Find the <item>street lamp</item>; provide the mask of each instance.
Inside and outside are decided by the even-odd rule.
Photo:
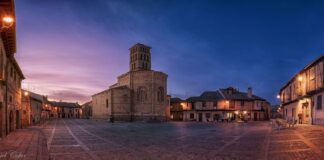
[[[28,96],[29,94],[26,90],[24,93],[25,96]]]
[[[303,77],[301,76],[300,77],[299,75],[298,80],[300,83],[303,79]]]
[[[13,25],[14,21],[14,18],[10,16],[4,16],[2,19],[1,25],[1,29],[9,28]]]

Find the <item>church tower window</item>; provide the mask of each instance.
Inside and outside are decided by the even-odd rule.
[[[130,69],[131,71],[146,70],[150,70],[151,68],[151,61],[150,63],[151,52],[150,54],[151,47],[147,46],[143,44],[138,43],[136,44],[130,48],[130,65],[129,63]],[[133,68],[132,64],[136,64]]]

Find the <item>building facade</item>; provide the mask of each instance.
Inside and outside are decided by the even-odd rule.
[[[241,92],[237,89],[230,87],[224,89],[220,89],[216,91],[209,91],[203,92],[200,96],[194,97],[189,98],[184,101],[180,99],[176,99],[176,101],[171,102],[171,118],[175,120],[194,121],[201,121],[205,122],[216,121],[247,120],[269,120],[270,105],[271,104],[262,98],[252,94],[252,90],[250,87],[247,92]]]
[[[30,91],[24,90],[22,90],[22,97],[21,101],[22,107],[22,122],[24,127],[32,125],[39,124],[42,122],[43,122],[49,118],[52,111],[49,104],[46,96],[35,93]]]
[[[81,118],[82,116],[82,110],[81,105],[80,105],[77,103],[65,102],[61,102],[51,101],[51,107],[53,107],[57,115],[57,118]]]
[[[14,20],[15,18],[15,14],[14,10],[15,6],[13,0],[4,0],[0,2],[0,16],[1,20],[0,25],[0,79],[0,137],[4,137],[11,132],[21,127],[21,116],[22,112],[21,103],[21,81],[25,78],[14,56],[16,52],[16,32]],[[4,20],[4,17],[7,17],[8,22]]]
[[[171,98],[170,101],[170,119],[174,121],[183,121],[184,115],[184,110],[187,108],[184,108],[186,105],[187,104],[186,101],[179,98]]]
[[[283,110],[283,115],[285,119],[289,120],[298,121],[298,123],[311,124],[324,124],[323,95],[324,97],[323,75],[324,61],[324,55],[323,55],[305,67],[290,80],[280,89],[279,96],[281,102],[281,106]]]
[[[167,112],[166,114],[167,100],[167,76],[165,73],[151,70],[151,47],[141,44],[136,44],[130,48],[130,61],[129,65],[130,71],[118,77],[118,82],[105,90],[92,96],[93,118],[102,118],[125,121],[142,120],[166,120]]]
[[[88,119],[92,117],[92,101],[88,101],[90,102],[87,102],[81,105],[82,109],[82,118],[84,118]]]

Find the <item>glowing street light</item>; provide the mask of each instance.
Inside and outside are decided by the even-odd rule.
[[[278,93],[277,98],[278,99],[280,99],[280,95]]]
[[[298,80],[300,83],[303,79],[303,77],[301,76],[300,77],[299,75]]]
[[[8,28],[12,26],[14,22],[14,18],[9,16],[6,16],[2,18],[2,27],[0,28]]]
[[[3,17],[3,21],[4,23],[8,23],[9,24],[14,22],[14,19],[11,17]]]
[[[28,96],[29,94],[26,90],[24,93],[25,96]]]

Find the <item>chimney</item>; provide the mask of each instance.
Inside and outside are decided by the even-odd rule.
[[[250,86],[248,89],[247,96],[248,94],[248,98],[252,98],[252,88]]]

